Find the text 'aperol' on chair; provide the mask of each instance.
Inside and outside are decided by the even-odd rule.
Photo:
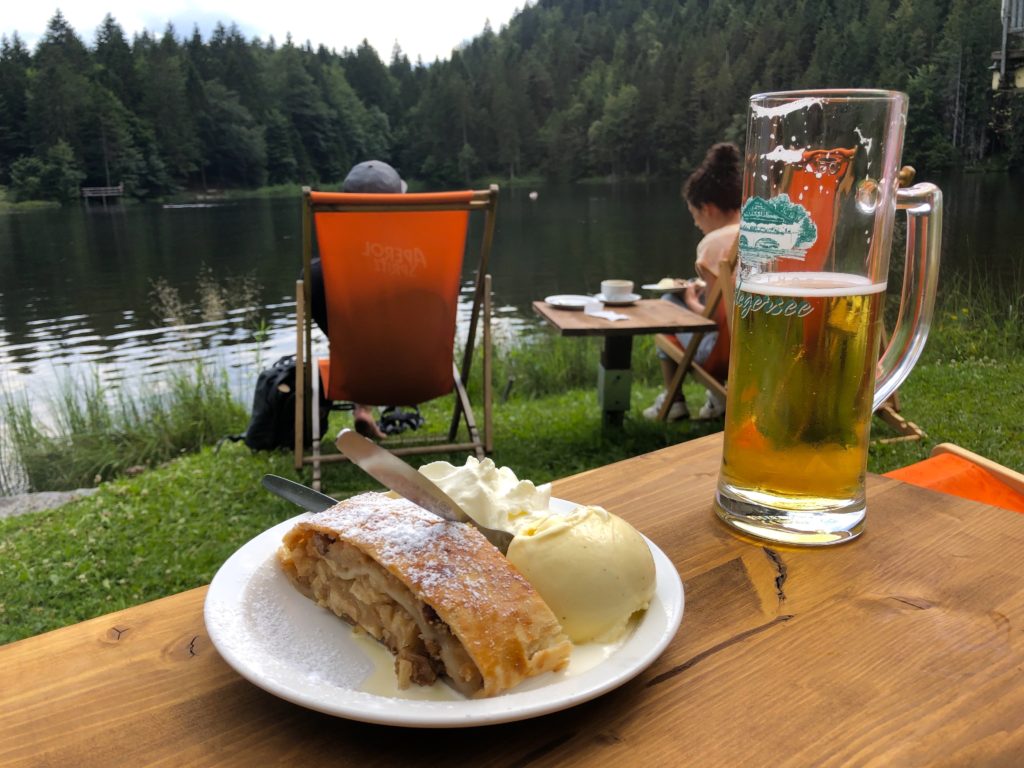
[[[1011,510],[1024,513],[1024,475],[1018,472],[954,444],[942,443],[934,447],[929,458],[887,473],[886,477],[891,477],[917,486]]]
[[[327,401],[382,406],[416,405],[455,392],[452,420],[447,435],[385,446],[397,454],[472,451],[479,459],[491,450],[490,292],[487,268],[493,238],[498,189],[495,185],[486,190],[408,194],[325,193],[303,189],[303,280],[297,284],[297,387],[295,465],[313,464],[315,485],[319,485],[319,464],[324,461],[345,460],[340,454],[319,455],[318,421],[311,418],[311,403],[317,400],[321,382]],[[483,215],[482,235],[475,250],[475,286],[460,367],[454,359],[459,294],[470,220],[474,211]],[[311,281],[314,240],[320,257],[326,305],[329,357],[317,361],[318,376],[310,377],[311,341]],[[478,429],[467,391],[478,325],[482,325],[483,388],[483,427]],[[301,438],[301,424],[312,424],[313,442],[311,455],[306,455]],[[465,424],[466,436],[460,440],[460,425]]]

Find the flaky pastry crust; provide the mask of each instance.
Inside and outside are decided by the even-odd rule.
[[[407,500],[369,492],[352,498],[326,511],[305,518],[286,534],[278,556],[286,574],[305,595],[364,629],[396,654],[396,672],[400,686],[431,683],[442,674],[455,688],[470,697],[496,696],[531,676],[565,667],[572,647],[551,610],[527,580],[472,526],[444,521]]]

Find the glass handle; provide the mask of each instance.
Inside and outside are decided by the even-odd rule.
[[[932,320],[940,260],[942,221],[942,192],[932,183],[920,183],[908,188],[897,190],[897,208],[907,212],[906,263],[898,318],[888,346],[880,357],[877,374],[873,409],[877,410],[896,390],[905,379],[921,355]]]

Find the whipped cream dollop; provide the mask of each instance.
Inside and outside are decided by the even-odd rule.
[[[433,462],[420,467],[419,471],[443,490],[474,520],[484,526],[515,533],[526,517],[537,512],[548,513],[551,496],[550,483],[539,486],[528,480],[520,480],[509,467],[498,467],[491,459],[478,460],[474,457],[468,457],[464,466],[458,467],[444,461]]]

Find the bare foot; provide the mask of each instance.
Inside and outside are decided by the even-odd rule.
[[[384,440],[386,436],[379,428],[375,420],[371,409],[362,405],[356,404],[354,408],[354,427],[357,433],[369,438],[376,440]]]

